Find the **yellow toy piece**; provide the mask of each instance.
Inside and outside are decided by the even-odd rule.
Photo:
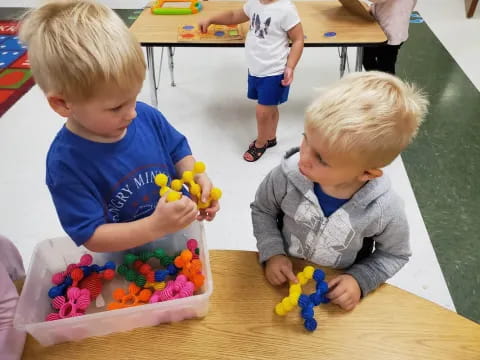
[[[222,191],[219,188],[213,187],[210,193],[209,199],[205,203],[200,200],[199,200],[197,205],[199,209],[203,209],[208,208],[213,200],[218,200],[220,199],[222,195]]]
[[[170,188],[168,185],[168,176],[164,174],[159,174],[155,176],[155,184],[161,188],[159,192],[160,196],[163,196],[167,192],[167,202],[175,201],[180,199],[182,195],[182,190],[184,185],[188,186],[190,194],[194,196],[198,199],[197,206],[200,209],[208,208],[213,200],[219,200],[222,195],[222,191],[218,188],[214,187],[211,191],[208,199],[205,203],[200,200],[201,192],[201,186],[194,181],[195,176],[205,172],[206,168],[205,164],[202,162],[196,162],[192,171],[184,171],[181,179],[176,179],[171,181]]]
[[[275,313],[280,316],[284,316],[288,313],[287,312],[284,308],[282,304],[283,303],[278,303],[275,307]]]
[[[309,280],[313,278],[313,274],[315,270],[316,269],[312,266],[306,266],[303,271],[304,274],[307,279]]]
[[[161,282],[146,282],[144,286],[142,287],[147,288],[152,288],[159,291],[164,289],[166,285],[167,284],[163,281]]]
[[[305,285],[308,281],[308,280],[302,271],[297,274],[297,278],[301,286]]]
[[[289,290],[289,295],[283,298],[281,302],[276,305],[274,310],[277,315],[283,316],[295,308],[298,304],[298,300],[302,292],[302,286],[306,284],[309,280],[313,278],[314,266],[306,266],[303,271],[298,273],[297,276],[298,284],[291,284]]]
[[[180,199],[182,195],[182,193],[168,186],[168,179],[167,175],[163,174],[157,174],[154,180],[156,185],[160,187],[160,188],[159,192],[160,196],[164,196],[167,192],[167,202],[172,202]]]

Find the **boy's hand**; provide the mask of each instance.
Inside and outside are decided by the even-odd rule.
[[[201,202],[207,202],[213,185],[209,178],[205,173],[201,173],[196,176],[195,180],[200,186],[202,190],[201,197]],[[205,209],[201,209],[197,217],[197,220],[200,221],[204,220],[211,221],[215,218],[216,214],[220,209],[219,201],[215,200],[212,200],[210,205],[211,206]]]
[[[293,74],[294,72],[292,68],[288,67],[286,67],[284,71],[284,77],[281,82],[282,86],[288,86],[292,83],[293,79]]]
[[[337,276],[328,282],[329,291],[326,296],[331,300],[332,303],[336,304],[346,311],[351,311],[359,303],[361,295],[361,291],[360,287],[358,283],[352,275],[345,274]]]
[[[202,19],[198,22],[198,26],[200,30],[202,33],[206,33],[208,32],[208,28],[211,23],[209,19],[208,18],[206,19]]]
[[[267,260],[265,270],[265,275],[268,281],[273,285],[277,286],[289,281],[297,284],[298,281],[292,269],[292,263],[289,258],[284,255],[276,255]]]
[[[183,196],[179,200],[171,202],[166,202],[166,194],[160,198],[154,211],[149,217],[150,230],[155,238],[163,236],[180,230],[191,224],[196,219],[198,211],[195,203],[190,198]]]

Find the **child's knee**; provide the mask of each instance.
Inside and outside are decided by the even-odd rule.
[[[270,106],[258,104],[256,108],[256,111],[257,119],[264,120],[268,120],[272,118],[275,114],[276,112],[277,106]]]

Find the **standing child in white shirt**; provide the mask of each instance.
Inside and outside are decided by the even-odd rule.
[[[302,54],[304,43],[304,36],[301,22],[294,4],[289,0],[248,0],[242,9],[227,11],[200,21],[199,26],[202,32],[206,32],[210,24],[230,25],[243,23],[250,20],[250,26],[245,45],[248,70],[248,98],[257,100],[256,113],[258,136],[250,145],[243,157],[246,161],[251,162],[258,160],[267,149],[276,145],[276,131],[279,118],[278,105],[287,101],[290,84],[292,83],[294,70]],[[289,39],[293,44],[289,50]]]
[[[399,50],[408,37],[408,31],[411,14],[416,4],[417,0],[371,0],[373,3],[370,10],[387,36],[388,41],[386,46],[372,47],[365,47],[363,61],[363,65],[366,71],[375,70],[395,74],[395,66]]]

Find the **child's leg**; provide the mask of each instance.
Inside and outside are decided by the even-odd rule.
[[[255,144],[256,147],[264,147],[268,140],[276,138],[276,133],[279,117],[278,106],[269,106],[258,104],[257,103],[256,110],[257,129],[258,135]]]
[[[278,106],[273,106],[257,104],[256,109],[257,133],[258,133],[257,138],[251,145],[244,155],[244,160],[251,162],[258,160],[266,150],[268,146],[267,142],[272,139],[276,139],[276,133],[279,117]]]
[[[248,150],[244,153],[244,159],[250,162],[258,160],[261,157],[268,147],[273,147],[276,143],[276,134],[279,118],[279,114],[278,105],[288,100],[289,86],[285,87],[281,85],[283,74],[281,75],[271,76],[260,78],[249,75],[248,86],[248,98],[258,100],[256,108],[257,132],[258,132],[257,139],[250,145]]]
[[[18,300],[18,294],[12,280],[24,276],[23,266],[19,252],[13,244],[6,238],[0,236],[0,351],[2,360],[19,360],[22,354],[26,336],[25,332],[14,329],[13,324],[14,315]]]

